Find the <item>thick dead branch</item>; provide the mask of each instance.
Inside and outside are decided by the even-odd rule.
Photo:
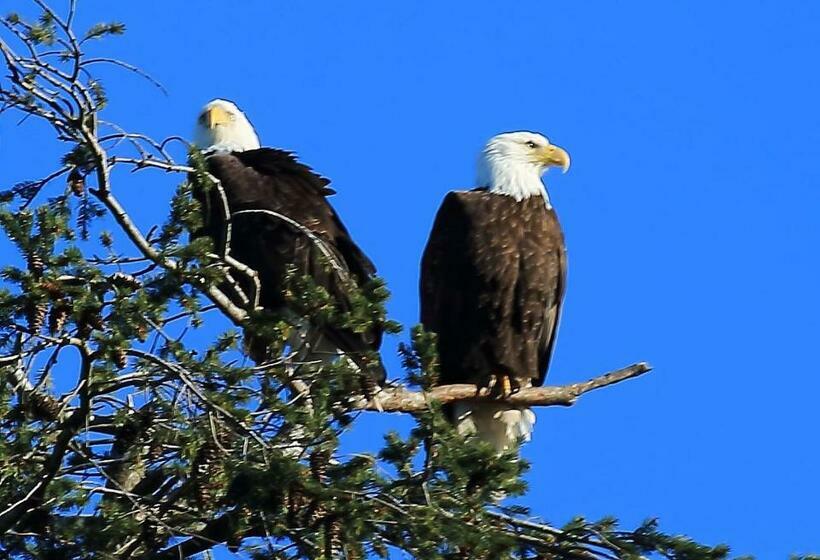
[[[643,375],[652,370],[648,363],[641,362],[602,375],[583,382],[560,386],[548,386],[523,389],[504,399],[493,396],[487,388],[477,389],[476,385],[466,384],[442,385],[428,392],[413,391],[402,387],[386,388],[378,392],[378,402],[361,398],[354,400],[352,407],[356,409],[378,411],[379,407],[385,412],[396,412],[411,413],[425,411],[432,400],[442,404],[463,400],[490,400],[507,402],[512,405],[527,406],[572,406],[578,398],[585,393]]]

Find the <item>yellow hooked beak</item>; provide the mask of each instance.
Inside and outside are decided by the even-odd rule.
[[[551,167],[560,167],[563,173],[566,173],[570,167],[570,156],[564,149],[558,146],[549,144],[545,147],[541,148],[538,154],[538,159],[546,168]]]
[[[230,113],[218,106],[215,106],[205,111],[204,116],[205,121],[209,129],[213,129],[219,125],[228,124],[232,119]]]

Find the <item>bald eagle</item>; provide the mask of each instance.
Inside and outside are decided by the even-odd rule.
[[[194,196],[203,207],[204,226],[198,234],[211,237],[218,251],[224,251],[227,243],[232,258],[257,272],[259,283],[259,303],[262,308],[279,313],[290,313],[285,292],[286,276],[291,269],[299,276],[309,275],[316,284],[326,289],[340,310],[348,310],[351,305],[351,284],[359,288],[376,274],[375,266],[355,242],[327,199],[334,191],[328,187],[329,181],[298,161],[292,153],[277,149],[261,147],[257,134],[245,114],[232,102],[216,98],[201,110],[195,129],[194,143],[206,156],[207,169],[219,182],[221,189],[194,188]],[[380,360],[373,357],[381,344],[382,327],[378,324],[364,333],[330,324],[302,324],[298,341],[310,351],[300,358],[329,360],[342,353],[379,384],[384,380],[385,372]],[[257,362],[265,359],[267,350],[259,340],[250,339],[250,354]],[[246,275],[236,273],[236,282],[252,292]],[[231,222],[227,228],[226,202]],[[298,344],[295,336],[290,344]]]
[[[421,320],[426,330],[436,332],[440,366],[439,384],[469,383],[491,387],[501,397],[521,388],[543,384],[554,347],[565,286],[567,264],[563,233],[540,176],[552,165],[568,170],[570,161],[567,151],[550,143],[544,136],[530,132],[510,132],[492,137],[479,156],[477,189],[448,193],[438,212],[422,259],[420,284]],[[513,447],[519,439],[530,440],[535,418],[532,410],[499,402],[460,402],[449,405],[447,412],[461,433],[475,433],[499,451]]]

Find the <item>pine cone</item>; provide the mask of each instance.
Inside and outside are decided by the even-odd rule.
[[[318,504],[316,500],[312,500],[306,496],[303,488],[297,484],[293,484],[287,490],[286,505],[287,503],[286,523],[290,526],[306,526],[318,520],[317,509]]]
[[[128,417],[122,425],[118,428],[115,439],[111,449],[113,455],[121,455],[125,453],[132,447],[137,444],[140,439],[146,440],[150,440],[150,434],[152,430],[155,414],[154,410],[150,404],[146,404],[136,413]]]
[[[57,301],[52,307],[48,319],[48,329],[50,334],[55,335],[62,331],[68,317],[71,306],[70,302],[65,299]]]
[[[44,280],[40,282],[40,286],[45,290],[52,299],[60,299],[63,295],[63,290],[61,285],[57,282],[49,280]]]
[[[220,477],[222,470],[222,466],[220,460],[220,450],[216,443],[212,441],[208,441],[199,450],[192,465],[192,475],[195,481],[196,500],[201,509],[205,509],[212,505],[221,487]]]
[[[58,401],[48,396],[35,392],[31,392],[26,395],[27,402],[26,404],[29,413],[37,420],[52,421],[57,420],[60,408]]]
[[[124,349],[118,348],[113,351],[113,357],[115,364],[118,368],[123,369],[127,366],[127,355]]]
[[[85,310],[81,315],[78,321],[78,333],[81,338],[85,338],[89,337],[94,329],[100,330],[103,326],[102,319],[98,312],[89,310]]]
[[[82,197],[84,193],[85,189],[85,178],[80,169],[74,168],[69,174],[67,182],[73,194],[78,197]]]
[[[316,480],[322,480],[326,475],[327,469],[330,459],[330,453],[326,450],[320,449],[316,449],[309,455],[309,464],[311,473]]]
[[[121,286],[128,287],[132,289],[136,290],[142,287],[142,283],[132,275],[120,272],[116,272],[109,277],[110,282],[116,286]]]
[[[31,252],[26,255],[26,258],[29,271],[36,276],[39,277],[41,276],[45,268],[45,264],[43,259],[38,253]]]
[[[44,302],[37,303],[35,304],[30,302],[26,306],[26,316],[28,327],[31,332],[39,332],[45,321],[48,311],[48,305]]]
[[[135,327],[136,331],[136,335],[139,341],[143,342],[147,339],[148,333],[148,328],[146,324],[140,323]]]
[[[149,446],[148,452],[147,456],[149,461],[155,461],[159,459],[162,455],[164,449],[162,443],[152,440]]]
[[[341,526],[334,518],[334,516],[328,516],[324,523],[325,541],[325,557],[329,559],[340,558],[339,553],[342,549]]]
[[[102,316],[97,312],[90,314],[89,319],[89,323],[94,329],[98,330],[102,330],[104,326]]]

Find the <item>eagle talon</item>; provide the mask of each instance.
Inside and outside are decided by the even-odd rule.
[[[490,374],[478,381],[476,387],[478,396],[486,391],[490,394],[494,392],[496,384],[496,375]]]
[[[492,374],[488,376],[485,386],[489,391],[490,395],[496,398],[505,399],[510,396],[520,388],[517,382],[508,374]]]
[[[509,376],[504,374],[501,378],[501,394],[505,397],[509,396],[512,392],[512,384]]]

